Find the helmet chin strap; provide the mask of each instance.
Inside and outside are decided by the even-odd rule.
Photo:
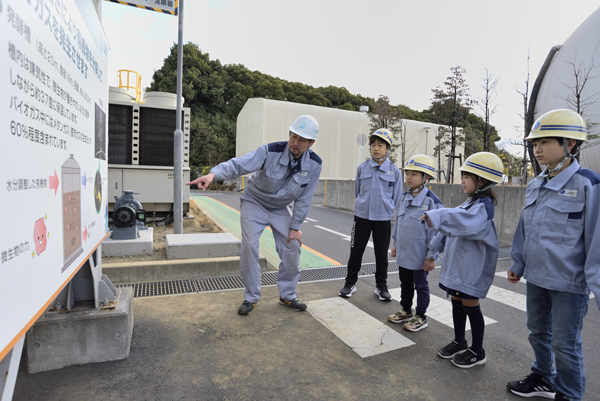
[[[373,157],[374,160],[378,162],[384,162],[387,157],[389,153],[389,148],[384,156],[384,157],[378,159],[378,158]]]
[[[423,177],[422,184],[416,188],[411,188],[409,189],[409,193],[412,194],[414,192],[420,192],[431,179],[428,174],[423,173]]]
[[[478,188],[480,183],[481,177],[477,176],[477,181],[476,186],[478,189],[473,193],[475,194],[483,192],[488,189],[491,188],[497,184],[493,182],[486,186],[482,188]]]
[[[579,149],[573,154],[570,153],[568,147],[568,139],[563,137],[563,147],[566,155],[561,161],[554,169],[550,169],[548,166],[546,169],[546,173],[539,176],[544,177],[548,177],[549,175],[550,174],[561,170],[566,162],[569,158],[574,158],[578,155],[580,151]]]

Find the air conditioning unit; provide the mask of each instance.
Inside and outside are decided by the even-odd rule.
[[[135,197],[143,204],[150,221],[154,218],[167,216],[172,212],[174,199],[174,154],[174,132],[176,128],[176,94],[160,92],[150,92],[145,94],[144,103],[139,103],[124,89],[116,87],[109,87],[108,139],[108,206],[111,217],[114,209],[115,200],[123,195],[124,190],[134,190],[140,194]],[[183,183],[188,182],[190,178],[189,159],[190,129],[190,108],[182,108],[183,152]],[[183,212],[189,212],[189,187],[184,185],[182,194]]]

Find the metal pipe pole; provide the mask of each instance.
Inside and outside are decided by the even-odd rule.
[[[174,206],[173,210],[174,230],[174,234],[182,234],[183,230],[182,194],[183,176],[183,134],[181,129],[182,119],[182,75],[183,53],[183,0],[179,0],[179,8],[178,12],[179,22],[178,26],[177,79],[177,104],[176,127],[174,134]]]

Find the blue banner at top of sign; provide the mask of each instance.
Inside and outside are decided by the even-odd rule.
[[[121,4],[153,11],[174,15],[178,15],[178,6],[179,0],[129,0],[125,1],[121,0],[105,0],[115,3]]]

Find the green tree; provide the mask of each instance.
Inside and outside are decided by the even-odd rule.
[[[249,98],[261,98],[301,103],[353,111],[359,111],[360,106],[376,104],[375,99],[352,94],[345,88],[330,86],[317,88],[298,82],[291,82],[256,71],[252,71],[240,64],[222,65],[219,60],[211,60],[208,53],[203,53],[195,43],[186,43],[183,48],[183,85],[182,89],[186,107],[191,108],[190,151],[190,162],[192,166],[214,165],[235,156],[236,130],[237,117]],[[152,81],[146,91],[159,91],[176,93],[177,72],[177,47],[174,43],[162,67],[154,72]],[[395,113],[409,113],[417,119],[427,118],[405,106],[390,106],[388,98],[388,105]]]
[[[472,102],[469,93],[469,88],[464,77],[466,70],[459,66],[451,67],[451,74],[446,80],[442,88],[438,87],[432,90],[433,94],[431,109],[434,124],[435,123],[447,126],[439,129],[437,139],[439,144],[436,148],[436,152],[448,152],[447,156],[449,159],[446,183],[453,183],[454,169],[454,159],[461,157],[456,155],[456,148],[459,144],[464,143],[465,133],[463,129],[467,124],[467,119],[471,108]]]
[[[397,107],[390,105],[388,96],[380,95],[378,99],[371,104],[371,108],[368,114],[370,121],[371,134],[381,128],[385,128],[392,132],[393,136],[393,143],[388,153],[388,157],[392,163],[396,164],[396,151],[398,147],[401,147],[402,152],[401,161],[403,167],[404,163],[404,152],[405,134],[403,128],[403,116]]]

